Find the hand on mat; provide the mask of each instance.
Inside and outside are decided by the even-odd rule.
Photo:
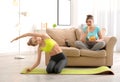
[[[29,68],[27,68],[26,71],[27,73],[33,71]]]

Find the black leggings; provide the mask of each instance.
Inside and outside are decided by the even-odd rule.
[[[64,67],[65,67],[67,63],[67,59],[65,55],[62,53],[58,53],[60,54],[57,54],[51,57],[46,69],[47,73],[56,73],[56,74],[61,72]]]

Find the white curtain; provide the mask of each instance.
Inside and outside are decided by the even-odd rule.
[[[120,51],[120,26],[119,28],[120,24],[120,0],[78,0],[78,23],[79,25],[84,24],[85,24],[86,15],[88,14],[92,14],[94,16],[94,20],[95,24],[99,25],[98,26],[106,28],[107,32],[106,35],[111,36],[116,36],[117,38],[117,43],[115,49],[115,51]]]

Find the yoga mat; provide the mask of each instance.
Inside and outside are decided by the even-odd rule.
[[[65,75],[69,75],[78,74],[79,76],[79,74],[83,75],[87,74],[85,75],[91,75],[89,74],[96,75],[104,74],[109,75],[114,75],[114,74],[110,68],[106,66],[100,66],[102,67],[92,68],[86,68],[82,69],[70,68],[64,68],[60,74]],[[46,69],[38,68],[33,69],[31,72],[26,73],[26,69],[25,69],[20,73],[23,74],[47,74]]]

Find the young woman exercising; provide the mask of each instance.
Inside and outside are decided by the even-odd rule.
[[[46,69],[47,73],[56,73],[56,74],[61,72],[64,67],[66,66],[67,62],[66,56],[63,54],[62,50],[58,44],[46,34],[32,33],[26,33],[22,35],[17,37],[10,42],[12,42],[19,39],[24,37],[31,36],[32,38],[31,37],[27,43],[29,46],[37,46],[38,44],[38,53],[37,60],[33,66],[29,68],[26,69],[26,72],[30,72],[31,71],[35,68],[40,64],[41,56],[41,52],[44,51],[48,54],[46,55],[50,55],[51,56],[48,64]]]

